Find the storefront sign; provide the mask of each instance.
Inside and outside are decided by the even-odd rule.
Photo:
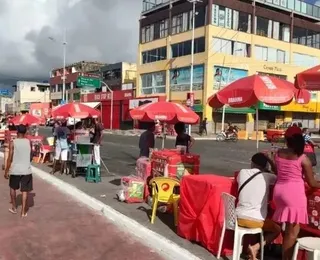
[[[318,109],[319,111],[320,109],[316,108],[318,107],[317,102],[311,102],[307,104],[298,104],[294,101],[293,100],[290,104],[281,107],[281,111],[286,111],[299,112],[303,112],[316,113]]]
[[[171,70],[170,73],[170,90],[173,91],[189,91],[190,89],[190,71],[191,71],[190,67],[185,67],[183,68],[176,68]],[[204,74],[204,65],[197,65],[193,67],[193,91],[199,90],[203,90]]]
[[[269,71],[273,73],[280,73],[282,72],[282,68],[275,66],[265,65],[264,64],[263,69]]]
[[[278,111],[282,110],[280,108],[280,106],[273,106],[265,104],[266,103],[259,102],[258,108],[261,110],[267,110]]]
[[[194,109],[192,110],[196,112],[201,112],[203,111],[203,107],[202,100],[198,99],[195,99],[194,102],[193,106],[190,108]],[[172,100],[170,101],[176,103],[181,104],[187,106],[188,106],[186,100]]]
[[[235,81],[248,76],[248,71],[239,69],[223,67],[219,66],[214,66],[214,84],[213,89],[218,90]]]
[[[157,97],[155,98],[145,98],[137,99],[133,99],[129,101],[129,109],[133,109],[145,104],[150,103],[154,103],[159,101],[159,98]]]
[[[100,93],[95,93],[85,94],[81,95],[81,101],[84,102],[99,102],[109,100],[111,100],[112,96],[111,92],[102,92]],[[133,97],[133,91],[131,90],[126,90],[124,91],[113,91],[113,100],[127,100]]]
[[[50,93],[50,99],[53,100],[62,99],[62,92],[54,92]]]

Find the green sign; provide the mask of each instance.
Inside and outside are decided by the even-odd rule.
[[[280,106],[273,106],[265,104],[266,103],[259,102],[259,104],[258,108],[262,110],[267,110],[280,111]]]
[[[100,88],[101,86],[101,82],[99,78],[94,78],[79,76],[77,79],[77,86],[80,87],[96,88]]]

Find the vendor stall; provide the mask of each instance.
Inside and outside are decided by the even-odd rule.
[[[93,153],[93,146],[94,144],[90,142],[89,132],[85,131],[81,131],[74,129],[74,136],[73,140],[71,140],[69,148],[69,171],[72,175],[73,179],[77,175],[78,171],[88,169],[88,167],[92,165]],[[77,119],[96,118],[101,115],[100,111],[80,103],[72,103],[60,106],[51,112],[54,118],[61,119],[72,118]],[[100,166],[93,165],[95,166],[91,168],[96,169],[96,180],[100,179]],[[89,170],[86,174],[88,175]]]

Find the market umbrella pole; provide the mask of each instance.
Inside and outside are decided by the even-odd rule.
[[[259,135],[258,134],[259,130],[258,132],[259,128],[259,113],[258,104],[256,107],[256,119],[255,117],[256,121],[256,148],[258,153],[259,149],[259,137],[258,139]]]
[[[166,124],[164,121],[163,125],[163,129],[162,144],[162,149],[164,149],[165,141],[165,137],[166,135],[165,130],[166,132],[165,128],[166,130]]]

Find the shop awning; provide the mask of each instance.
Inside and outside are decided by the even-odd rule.
[[[82,102],[82,104],[86,105],[92,108],[97,108],[100,104],[100,102]]]

